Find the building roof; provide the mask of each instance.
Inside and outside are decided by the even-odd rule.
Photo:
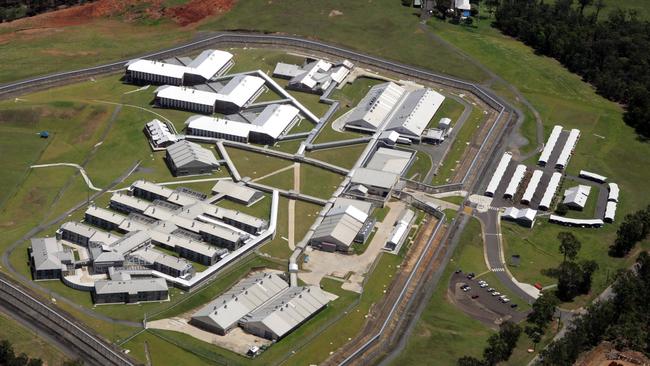
[[[251,130],[266,134],[276,139],[284,132],[299,115],[299,110],[293,106],[288,104],[273,104],[268,106],[252,121],[252,125],[257,126]]]
[[[515,170],[503,195],[513,197],[516,192],[519,185],[523,179],[526,171],[526,166],[522,164],[518,164]]]
[[[616,213],[617,207],[617,202],[609,201],[608,200],[606,207],[604,218],[611,221],[614,221]]]
[[[186,67],[179,65],[172,64],[154,60],[136,59],[138,60],[131,60],[127,65],[127,70],[132,71],[145,73],[166,76],[179,79],[182,79],[186,70]]]
[[[577,129],[572,129],[570,132],[566,142],[555,165],[564,168],[565,168],[573,152],[578,140],[580,136],[580,131]]]
[[[538,170],[533,171],[531,178],[529,181],[525,191],[522,197],[522,201],[530,202],[532,199],[535,193],[543,175],[543,171],[538,169]]]
[[[118,226],[127,218],[123,215],[116,212],[92,205],[90,205],[85,212],[86,215],[89,215],[97,218],[114,224]]]
[[[522,221],[528,223],[533,223],[537,214],[537,210],[534,210],[529,208],[525,208],[519,209],[515,207],[507,207],[500,217],[507,219],[515,221]]]
[[[391,130],[395,130],[410,137],[419,137],[432,119],[435,114],[442,104],[445,98],[444,96],[428,88],[422,88],[409,92],[396,109],[385,129]]]
[[[369,215],[373,208],[372,203],[370,202],[353,199],[349,198],[339,197],[334,201],[332,208],[347,208],[348,206],[352,206],[365,213]]]
[[[549,221],[558,223],[565,224],[572,226],[602,226],[604,223],[602,219],[578,219],[566,217],[555,215],[549,215]]]
[[[222,329],[227,329],[235,325],[243,317],[280,293],[288,287],[287,282],[280,278],[277,274],[263,272],[252,275],[241,280],[226,292],[216,298],[207,304],[192,315],[192,319],[209,325],[216,326]]]
[[[205,105],[213,107],[218,99],[217,93],[181,86],[164,85],[157,88],[155,92],[157,98],[162,98],[197,104]]]
[[[253,125],[246,123],[228,120],[223,118],[216,118],[205,116],[196,115],[190,117],[186,120],[185,124],[189,129],[193,129],[214,132],[236,136],[247,139],[251,130]]]
[[[172,133],[167,125],[157,119],[154,119],[146,124],[146,128],[150,137],[155,145],[160,145],[166,142],[175,142],[179,140],[176,135]]]
[[[314,232],[312,239],[319,241],[324,241],[348,247],[350,246],[368,218],[368,214],[351,205],[346,207],[340,207],[332,208],[323,219],[321,223]]]
[[[562,174],[558,172],[554,172],[552,175],[545,192],[539,204],[540,207],[550,208],[551,203],[554,196],[559,186],[562,176]]]
[[[184,140],[182,140],[167,147],[166,151],[169,157],[177,168],[180,168],[192,166],[200,166],[217,167],[219,164],[211,151],[195,143]]]
[[[590,193],[592,187],[585,185],[578,185],[565,190],[563,203],[580,207],[584,208]]]
[[[512,154],[509,152],[505,152],[496,168],[488,185],[485,193],[489,195],[493,195],[495,193],[512,158]]]
[[[181,79],[187,73],[201,76],[208,80],[217,74],[226,65],[231,62],[233,55],[228,52],[217,50],[205,50],[193,60],[189,62],[189,58],[180,58],[169,60],[171,62],[165,62],[141,59],[132,60],[127,63],[127,70],[171,77]]]
[[[408,151],[399,150],[380,147],[372,156],[371,160],[367,163],[366,168],[387,172],[400,175],[405,171],[410,161],[413,154],[412,152]]]
[[[579,175],[580,177],[602,183],[606,181],[607,177],[591,172],[584,170],[580,170]]]
[[[131,196],[125,193],[121,192],[115,192],[111,197],[111,201],[124,206],[129,207],[137,211],[141,212],[145,210],[151,203],[151,202]]]
[[[273,76],[288,78],[292,78],[303,73],[302,67],[298,65],[279,62],[278,61],[273,72]]]
[[[546,164],[550,158],[551,154],[554,149],[558,139],[561,133],[563,128],[559,125],[555,125],[546,143],[538,161],[538,163],[542,164]]]
[[[72,253],[64,251],[63,246],[54,238],[32,238],[31,240],[32,256],[35,270],[62,270],[66,267],[62,262],[62,260],[72,261]]]
[[[61,226],[61,230],[65,230],[76,234],[82,237],[88,238],[89,241],[96,242],[100,242],[104,244],[109,245],[120,239],[120,236],[110,233],[99,230],[85,224],[77,222],[66,222]]]
[[[377,187],[387,189],[392,189],[397,182],[399,176],[393,173],[364,168],[358,168],[354,170],[351,180],[351,183],[354,185],[359,184],[367,186]]]
[[[388,117],[392,111],[406,92],[404,88],[392,82],[374,85],[353,110],[347,119],[347,123],[352,125],[370,129],[377,129]]]
[[[220,180],[212,187],[212,192],[215,194],[223,194],[233,199],[245,202],[250,202],[254,201],[263,196],[261,192],[241,184],[236,183],[231,180]]]
[[[232,61],[233,55],[229,52],[218,50],[205,50],[192,61],[188,64],[186,72],[192,74],[199,75],[208,80],[218,74],[221,69]]]
[[[329,301],[328,296],[317,286],[307,286],[303,287],[290,287],[286,289],[282,293],[272,300],[259,307],[240,320],[244,327],[246,323],[261,323],[278,337],[282,337],[321,309],[326,306]]]
[[[119,280],[101,280],[95,281],[95,293],[101,295],[126,293],[134,295],[141,292],[168,291],[168,287],[165,278],[143,278],[141,279]]]
[[[137,180],[131,185],[130,189],[132,190],[136,188],[165,198],[170,196],[174,192],[173,190],[149,181],[143,180]]]
[[[157,264],[182,272],[186,272],[192,270],[192,265],[185,259],[170,255],[168,255],[156,249],[152,245],[152,247],[143,248],[131,253],[130,256],[138,258],[146,262],[150,265],[153,264]]]
[[[151,239],[150,235],[145,231],[134,231],[127,234],[119,240],[111,244],[110,247],[111,250],[122,255],[125,255],[134,251],[150,243]]]
[[[619,193],[620,193],[618,184],[614,183],[609,183],[608,186],[609,190],[608,195],[608,201],[611,201],[618,202],[619,198]]]
[[[255,96],[264,85],[265,83],[264,79],[255,76],[245,75],[235,75],[216,95],[216,100],[226,102],[232,103],[240,108],[244,106],[251,98]]]

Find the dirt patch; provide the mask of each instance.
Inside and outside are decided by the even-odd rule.
[[[40,52],[46,55],[53,56],[68,56],[72,57],[97,55],[99,53],[95,51],[86,51],[68,52],[56,49],[46,49],[44,50],[40,50]]]
[[[182,5],[166,9],[165,16],[173,20],[179,25],[184,26],[198,22],[203,19],[210,16],[222,14],[230,10],[235,5],[235,0],[191,0],[189,3]]]
[[[328,16],[330,17],[334,17],[343,15],[343,12],[342,12],[338,10],[334,9],[332,10],[331,10]]]
[[[602,342],[598,346],[579,358],[574,365],[579,366],[608,366],[613,364],[620,366],[647,365],[650,364],[650,359],[639,352],[633,351],[619,351],[615,350],[612,344],[608,342]]]

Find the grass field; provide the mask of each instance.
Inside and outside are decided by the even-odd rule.
[[[65,355],[57,348],[51,345],[50,343],[7,315],[0,312],[0,326],[2,333],[0,336],[0,340],[7,340],[12,343],[13,349],[16,354],[24,353],[31,358],[40,358],[44,364],[51,365],[61,365],[66,359]]]
[[[348,169],[352,168],[366,147],[366,144],[359,144],[343,147],[326,149],[308,152],[306,156],[336,165]]]
[[[456,122],[457,122],[461,115],[464,110],[464,105],[453,98],[446,96],[444,101],[430,122],[427,128],[437,128],[441,118],[450,118],[452,122],[452,128]]]
[[[343,180],[343,176],[329,171],[306,164],[301,164],[300,171],[301,169],[300,176],[301,181],[300,186],[300,192],[309,195],[325,199],[329,199],[338,186]]]
[[[482,110],[474,107],[468,119],[464,123],[454,139],[447,155],[446,156],[437,173],[432,180],[432,184],[442,184],[449,183],[450,179],[454,176],[455,170],[472,138],[475,133],[485,121],[486,117]]]
[[[415,155],[415,160],[410,167],[407,172],[405,176],[406,178],[422,182],[430,170],[432,166],[432,162],[430,157],[428,154],[418,151],[417,151]]]
[[[294,188],[294,169],[289,169],[284,171],[279,172],[261,180],[257,181],[258,183],[285,190],[290,190]]]
[[[240,149],[232,148],[226,148],[228,154],[242,177],[258,178],[274,172],[278,170],[289,166],[293,164],[291,161],[265,155],[258,153]]]

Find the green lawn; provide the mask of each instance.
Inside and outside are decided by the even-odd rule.
[[[293,168],[274,174],[266,178],[262,179],[256,182],[258,183],[284,190],[290,190],[294,188],[294,169]]]
[[[584,219],[590,219],[597,218],[596,211],[596,207],[598,199],[600,189],[600,185],[594,184],[588,184],[588,186],[591,186],[591,191],[587,200],[585,206],[582,211],[577,210],[569,209],[565,217]],[[564,179],[563,184],[558,191],[558,203],[562,203],[564,191],[569,188],[577,186],[578,184],[585,185],[582,183],[578,183],[572,180]]]
[[[440,198],[442,200],[459,205],[460,205],[464,202],[465,198],[466,197],[460,196],[450,196],[446,197]]]
[[[331,124],[335,121],[349,110],[343,107],[339,107],[336,113],[333,114],[329,120],[321,129],[314,141],[315,144],[321,143],[344,140],[352,139],[365,136],[362,134],[357,132],[349,131],[340,132],[333,129]]]
[[[464,152],[465,152],[475,133],[485,121],[486,117],[482,109],[474,108],[468,118],[464,123],[454,139],[447,155],[446,156],[437,173],[432,180],[432,184],[442,184],[449,183],[452,178],[454,177],[456,169],[460,163]]]
[[[278,142],[274,145],[270,147],[271,149],[289,153],[294,154],[297,152],[299,147],[300,147],[301,143],[305,141],[305,139],[298,139],[294,140],[291,140]]]
[[[266,175],[293,164],[291,161],[278,158],[254,152],[235,148],[226,148],[229,156],[242,177],[258,178]]]
[[[437,128],[439,123],[440,119],[445,118],[451,118],[452,128],[460,117],[464,109],[464,105],[447,95],[444,101],[430,122],[427,128]]]
[[[422,182],[430,170],[432,166],[432,162],[430,157],[428,154],[418,151],[417,151],[415,155],[415,160],[407,172],[405,176],[406,178]]]
[[[334,148],[312,151],[307,153],[306,156],[342,167],[348,169],[352,168],[367,145],[365,144],[358,144],[344,147]]]
[[[270,241],[266,243],[259,249],[261,253],[267,254],[273,257],[278,258],[288,259],[292,253],[288,245],[288,241],[284,239],[288,237],[288,204],[289,200],[284,197],[280,197],[275,237]]]
[[[311,165],[301,164],[300,171],[301,169],[300,176],[301,181],[300,186],[300,192],[309,195],[325,199],[329,199],[338,186],[343,180],[343,176]]]
[[[378,222],[382,222],[383,221],[390,210],[390,207],[386,205],[386,206],[379,208],[375,208],[373,212],[373,214]]]
[[[0,312],[0,326],[2,333],[0,336],[0,340],[7,340],[12,343],[13,349],[16,354],[24,353],[31,358],[40,358],[45,364],[52,365],[60,365],[66,360],[66,356],[57,348],[52,345],[46,340],[40,337],[35,333],[7,315]]]

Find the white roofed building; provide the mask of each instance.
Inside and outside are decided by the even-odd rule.
[[[220,180],[212,187],[212,193],[216,195],[224,195],[227,199],[249,206],[261,200],[264,196],[262,192],[256,190],[241,184],[236,183],[230,180]]]
[[[289,80],[287,88],[295,90],[319,94],[323,94],[330,86],[340,84],[351,71],[353,64],[346,60],[339,64],[333,65],[332,63],[322,60],[307,60],[303,66],[283,63],[278,63],[275,68],[272,76]]]
[[[68,265],[74,264],[74,258],[71,250],[64,250],[63,246],[54,238],[32,238],[29,251],[31,268],[34,280],[45,280],[58,279],[67,272]]]
[[[619,198],[619,193],[620,193],[618,184],[614,183],[609,183],[608,186],[608,201],[614,202],[618,202]]]
[[[218,112],[225,113],[236,112],[248,104],[253,102],[263,91],[265,82],[262,78],[254,76],[240,74],[235,76],[215,95],[216,101],[215,107]]]
[[[401,136],[418,142],[423,132],[435,114],[442,104],[445,98],[444,96],[431,89],[424,88],[409,92],[396,109],[386,127],[386,130],[390,130],[398,132]]]
[[[375,132],[390,115],[392,111],[398,104],[406,92],[404,88],[392,82],[374,85],[348,116],[346,124],[347,128],[360,130],[368,132]]]
[[[380,147],[372,156],[371,160],[366,164],[366,168],[376,170],[383,171],[395,174],[402,175],[409,166],[413,153],[409,151],[399,150]]]
[[[537,213],[537,211],[532,209],[528,208],[519,209],[515,207],[507,207],[501,215],[502,219],[516,222],[520,225],[531,228],[534,224]]]
[[[153,148],[163,148],[178,141],[178,137],[170,131],[169,127],[164,123],[158,120],[159,119],[154,119],[146,124],[144,130],[146,134],[150,141]]]
[[[311,245],[325,251],[339,251],[346,252],[350,250],[352,244],[363,227],[364,224],[368,218],[368,214],[351,205],[346,207],[332,208],[323,219],[321,223],[315,231],[310,241]]]
[[[166,108],[170,108],[211,115],[215,112],[215,105],[218,98],[218,94],[213,92],[195,89],[187,87],[179,86],[164,85],[157,88],[155,92],[155,104],[160,107]]]
[[[605,212],[604,217],[604,221],[608,223],[612,223],[615,221],[615,217],[617,208],[617,202],[612,201],[608,201],[607,203]]]
[[[591,191],[591,187],[586,185],[579,185],[565,190],[563,203],[573,209],[580,210],[584,209],[590,193]]]

